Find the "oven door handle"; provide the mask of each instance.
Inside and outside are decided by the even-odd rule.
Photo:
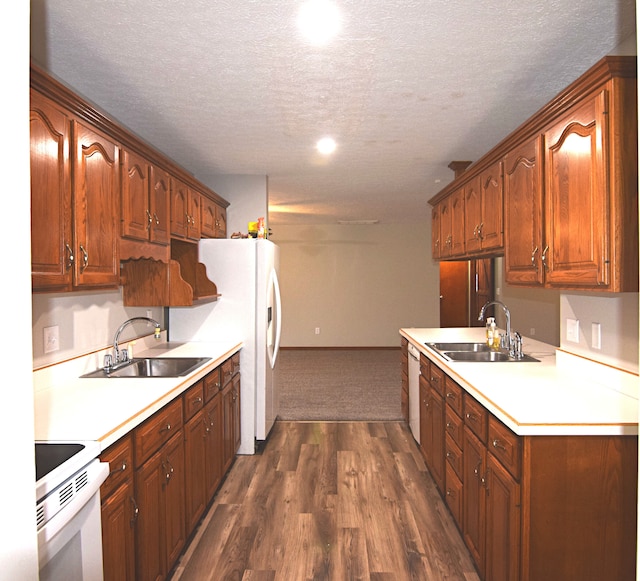
[[[37,534],[39,547],[42,547],[52,539],[71,521],[91,498],[99,492],[100,487],[107,477],[109,472],[109,464],[105,462],[98,462],[99,466],[94,478],[85,487],[75,494],[74,498],[39,529]],[[40,560],[44,557],[41,553]]]

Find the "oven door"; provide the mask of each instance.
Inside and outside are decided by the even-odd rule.
[[[62,495],[74,494],[73,498],[67,503],[37,530],[40,574],[40,581],[103,581],[101,515],[99,488],[108,475],[108,464],[95,459],[82,472],[91,473],[86,478],[81,474],[82,483],[72,482],[51,493]]]

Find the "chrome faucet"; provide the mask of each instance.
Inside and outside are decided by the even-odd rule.
[[[487,301],[482,307],[479,314],[478,319],[480,321],[484,320],[485,311],[488,306],[492,305],[496,305],[500,306],[503,310],[505,314],[506,318],[506,327],[505,342],[502,346],[508,349],[511,354],[513,351],[513,346],[514,342],[511,333],[511,329],[510,312],[507,306],[503,303],[499,301]]]
[[[155,329],[154,334],[155,339],[159,339],[161,330],[160,325],[157,321],[149,317],[140,316],[131,318],[122,323],[114,335],[113,348],[113,355],[109,354],[106,354],[104,360],[104,368],[107,372],[112,371],[124,363],[128,362],[128,352],[125,350],[119,350],[119,337],[123,330],[129,325],[136,321],[143,320],[154,325]]]

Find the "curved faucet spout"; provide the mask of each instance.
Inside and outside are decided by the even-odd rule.
[[[149,317],[140,316],[136,317],[133,317],[122,323],[114,335],[113,348],[113,363],[114,365],[126,359],[119,351],[119,337],[123,330],[129,325],[136,321],[145,321],[154,325],[155,329],[154,334],[155,338],[160,338],[160,324],[156,320]]]
[[[478,320],[484,320],[485,312],[486,308],[491,305],[495,305],[500,306],[503,310],[505,314],[506,320],[506,335],[507,347],[511,352],[512,346],[511,327],[510,312],[507,306],[503,303],[496,300],[485,302],[479,313]]]

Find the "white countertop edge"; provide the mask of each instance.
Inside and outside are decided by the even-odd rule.
[[[444,371],[466,391],[480,402],[489,411],[515,433],[522,436],[531,435],[638,435],[638,422],[601,422],[595,421],[587,423],[540,422],[532,423],[518,422],[504,409],[489,398],[479,389],[471,383],[465,372],[478,365],[500,365],[479,363],[473,364],[459,362],[452,364],[427,347],[424,343],[434,341],[479,341],[484,335],[484,328],[440,329],[402,328],[399,332],[423,354]],[[504,363],[502,369],[511,369],[505,366],[537,365],[539,370],[547,374],[554,374],[558,373],[556,356],[559,352],[555,347],[529,339],[527,341],[529,349],[524,351],[540,359],[540,363]],[[603,365],[597,377],[596,388],[602,388],[602,397],[629,397],[631,402],[637,407],[637,387],[634,396],[629,394],[627,389],[619,390],[605,384],[599,384],[608,373],[618,376],[613,372],[618,371]],[[571,359],[567,358],[562,361],[563,365]],[[630,381],[633,382],[633,374],[629,374]],[[514,371],[527,368],[515,367]],[[569,371],[562,369],[561,374]],[[617,392],[612,395],[607,391]]]
[[[163,342],[148,349],[137,351],[135,356],[160,356],[211,357],[209,361],[188,375],[175,378],[120,378],[92,379],[80,378],[77,374],[78,368],[86,366],[84,362],[67,362],[66,371],[47,369],[40,379],[40,386],[34,378],[35,418],[35,440],[98,441],[103,451],[177,397],[242,348],[242,342],[235,341],[212,343],[203,342],[173,343]],[[137,407],[128,409],[117,419],[106,429],[97,428],[77,417],[77,410],[73,410],[73,403],[89,390],[96,394],[96,402],[111,395],[122,399],[128,390],[137,390],[140,386],[149,381],[149,399]],[[54,413],[55,419],[45,418],[49,409],[45,402],[55,402],[57,412],[63,410],[61,415]],[[57,381],[44,384],[44,378]],[[63,417],[69,404],[69,417]],[[92,371],[95,367],[82,372]],[[136,382],[135,389],[131,382]],[[91,410],[95,414],[99,410]]]

